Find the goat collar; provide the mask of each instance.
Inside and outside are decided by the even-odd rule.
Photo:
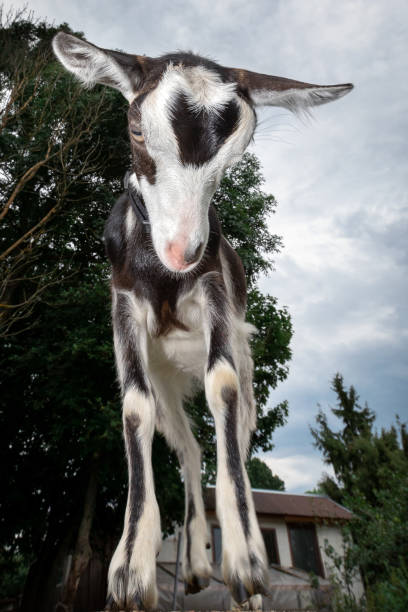
[[[128,181],[132,173],[129,171],[127,171],[124,177],[123,181],[124,187],[128,195],[133,209],[136,215],[142,226],[146,231],[150,231],[150,223],[147,210],[141,196]]]

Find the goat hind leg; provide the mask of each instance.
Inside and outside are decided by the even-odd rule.
[[[177,453],[184,477],[185,495],[185,519],[183,533],[183,559],[182,566],[186,593],[196,593],[208,586],[212,571],[207,555],[208,537],[202,494],[201,479],[201,453],[200,448],[191,430],[190,424],[183,408],[179,390],[184,385],[178,380],[177,389],[172,389],[168,383],[165,388],[161,389],[160,397],[165,397],[165,406],[158,402],[157,423],[157,429],[162,432],[168,443]]]

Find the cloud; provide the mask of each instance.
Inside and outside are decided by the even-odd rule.
[[[273,473],[278,475],[285,483],[285,490],[292,493],[303,493],[316,487],[318,482],[321,478],[323,472],[333,475],[331,468],[323,464],[320,459],[309,454],[294,454],[289,456],[272,456],[264,455],[260,458],[266,463]]]
[[[261,281],[262,288],[288,306],[293,318],[295,332],[289,378],[271,394],[271,404],[289,398],[290,414],[288,425],[274,435],[278,460],[292,486],[308,488],[317,482],[323,465],[313,452],[307,423],[312,423],[318,401],[325,407],[334,399],[329,382],[338,370],[378,414],[378,424],[389,425],[397,411],[407,419],[408,326],[406,277],[408,221],[408,160],[406,138],[408,131],[408,57],[406,29],[408,6],[404,0],[345,0],[335,3],[331,0],[260,0],[250,3],[243,0],[230,0],[216,4],[207,0],[193,0],[122,2],[119,12],[115,4],[101,0],[61,2],[34,0],[29,5],[37,14],[57,23],[66,21],[96,44],[154,56],[180,48],[197,50],[227,65],[319,83],[355,82],[355,91],[337,102],[316,108],[314,120],[305,124],[280,109],[259,110],[260,123],[253,151],[260,157],[265,173],[265,191],[273,193],[279,202],[277,213],[270,220],[270,230],[283,236],[285,249],[276,259],[276,272]],[[13,0],[13,6],[24,6],[25,1]],[[5,8],[11,7],[11,0],[5,0]]]

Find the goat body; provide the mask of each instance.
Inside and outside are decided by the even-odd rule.
[[[133,159],[128,191],[118,199],[107,222],[104,235],[107,253],[112,265],[112,315],[116,362],[123,400],[123,425],[129,472],[129,486],[123,534],[111,562],[108,580],[108,609],[153,608],[157,606],[156,557],[161,543],[160,518],[154,488],[151,458],[152,437],[157,427],[178,455],[184,478],[186,507],[183,544],[183,573],[187,592],[194,593],[208,585],[212,570],[205,550],[208,537],[202,495],[200,449],[183,408],[183,400],[191,394],[198,382],[204,385],[208,404],[215,421],[217,441],[217,512],[223,535],[223,577],[237,603],[242,603],[252,595],[266,592],[267,562],[263,539],[258,525],[245,464],[251,434],[257,423],[252,387],[252,361],[248,339],[254,328],[245,322],[246,286],[242,262],[223,236],[211,199],[226,167],[239,159],[252,137],[256,126],[256,104],[280,105],[295,111],[336,99],[351,90],[351,85],[320,86],[223,67],[192,54],[175,54],[156,59],[105,50],[63,32],[54,38],[54,51],[62,63],[87,85],[99,82],[119,89],[129,101],[129,127]]]

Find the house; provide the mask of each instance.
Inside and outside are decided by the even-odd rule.
[[[263,610],[300,610],[321,607],[330,600],[332,589],[330,575],[334,570],[332,562],[325,552],[326,540],[338,554],[343,555],[343,540],[340,527],[352,518],[351,512],[325,496],[304,494],[298,495],[274,491],[253,489],[253,496],[258,519],[265,542],[269,562],[270,594],[262,599]],[[177,549],[180,544],[181,528],[165,540],[158,558],[158,583],[160,595],[159,609],[204,610],[229,610],[233,605],[229,592],[223,583],[220,568],[222,549],[221,532],[215,510],[215,488],[210,486],[205,491],[204,498],[211,544],[208,554],[213,566],[213,576],[209,587],[198,594],[185,596],[181,574],[177,572]],[[363,587],[360,577],[356,577],[352,586],[353,592],[358,600],[363,594]],[[312,586],[311,575],[316,577]]]

